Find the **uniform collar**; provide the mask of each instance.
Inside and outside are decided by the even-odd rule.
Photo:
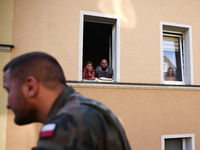
[[[45,123],[49,121],[48,120],[58,112],[60,108],[66,104],[68,102],[72,100],[73,100],[74,96],[72,95],[76,93],[74,89],[71,87],[66,87],[60,94],[56,99],[51,108],[49,112],[46,120]]]

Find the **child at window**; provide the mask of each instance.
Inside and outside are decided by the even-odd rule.
[[[88,61],[85,66],[85,68],[83,68],[82,75],[82,79],[89,80],[95,80],[95,69],[93,69],[93,65],[92,62]]]

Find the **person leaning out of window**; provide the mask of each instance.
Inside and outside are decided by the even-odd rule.
[[[84,69],[83,67],[82,78],[82,79],[87,80],[95,80],[95,69],[93,69],[93,63],[91,61],[87,61],[85,67]]]
[[[108,78],[112,78],[113,74],[113,70],[111,66],[109,66],[107,60],[106,59],[102,59],[100,64],[101,65],[97,66],[96,70],[96,74],[97,78],[104,77]]]

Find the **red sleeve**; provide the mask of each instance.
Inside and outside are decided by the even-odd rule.
[[[83,68],[82,75],[82,79],[86,79],[86,70],[87,69]]]

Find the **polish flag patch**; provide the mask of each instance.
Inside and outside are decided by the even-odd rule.
[[[43,126],[41,131],[40,134],[40,138],[45,138],[52,137],[56,127],[56,124],[54,123],[49,123],[51,124],[47,124]]]

